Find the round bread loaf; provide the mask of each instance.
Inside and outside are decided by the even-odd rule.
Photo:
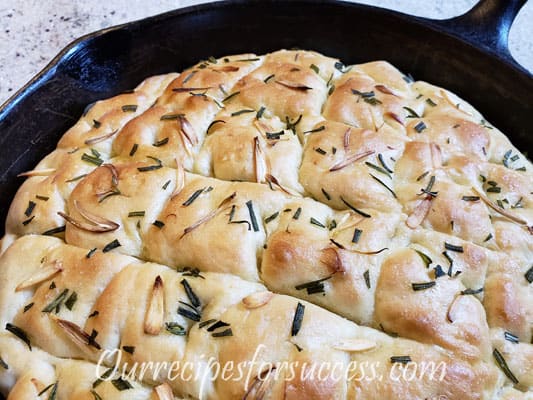
[[[533,164],[470,105],[447,90],[415,80],[383,60],[350,66],[312,51],[282,50],[262,56],[247,54],[208,59],[182,72],[148,78],[131,92],[89,105],[78,122],[63,135],[56,149],[28,173],[11,206],[0,248],[0,323],[6,328],[0,335],[0,390],[11,399],[175,399],[436,399],[533,399]]]

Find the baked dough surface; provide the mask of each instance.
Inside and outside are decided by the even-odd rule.
[[[496,127],[491,126],[472,106],[447,90],[410,78],[383,60],[350,66],[312,51],[282,50],[262,56],[247,54],[210,58],[182,72],[148,78],[131,92],[93,103],[63,136],[56,149],[28,173],[9,210],[5,236],[0,243],[0,325],[0,391],[11,399],[98,399],[453,399],[533,399],[533,166]],[[426,364],[444,365],[445,374],[420,373],[411,380],[397,374]],[[335,365],[348,375],[305,376],[309,369]],[[229,377],[216,369],[230,366],[245,365],[244,374]],[[108,379],[97,378],[115,365],[131,373],[126,377],[108,372]],[[135,365],[146,368],[142,375]]]

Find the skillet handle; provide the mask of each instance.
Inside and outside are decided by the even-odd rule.
[[[508,41],[509,32],[513,22],[520,10],[527,0],[480,0],[471,10],[464,14],[453,18],[440,21],[434,21],[436,25],[444,29],[449,33],[458,37],[478,47],[481,47],[523,70],[524,68],[517,63],[512,56],[509,50]]]

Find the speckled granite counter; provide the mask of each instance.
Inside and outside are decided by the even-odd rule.
[[[94,0],[77,1],[67,0],[0,0],[0,103],[7,99],[39,71],[65,46],[71,41],[84,34],[110,26],[142,18],[177,8],[207,2],[200,0],[116,0],[112,1]],[[476,0],[361,0],[357,2],[394,9],[407,13],[433,18],[448,18],[465,12],[475,4]],[[510,45],[511,51],[517,60],[533,72],[533,24],[526,21],[533,21],[533,1],[529,1],[517,19],[511,32]]]

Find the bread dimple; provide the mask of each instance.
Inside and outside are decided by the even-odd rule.
[[[25,350],[24,356],[51,373],[38,374],[36,367],[25,371],[21,363],[0,374],[2,389],[16,399],[34,395],[55,380],[67,381],[58,392],[59,398],[96,398],[90,390],[105,398],[159,398],[155,390],[166,390],[165,368],[153,377],[130,380],[134,388],[120,391],[110,381],[92,389],[94,365],[99,356],[91,339],[106,349],[121,349],[122,363],[191,361],[208,382],[178,378],[168,382],[175,395],[192,398],[355,398],[359,399],[422,398],[476,399],[515,398],[531,393],[533,315],[532,228],[532,164],[470,105],[447,90],[410,78],[383,60],[350,66],[312,51],[282,50],[263,56],[244,54],[207,59],[182,72],[148,78],[133,91],[93,103],[60,141],[56,149],[28,173],[9,210],[1,266],[0,320],[22,328],[39,354]],[[250,361],[259,345],[267,345],[262,361],[299,363],[296,371],[305,372],[304,364],[379,362],[378,372],[387,378],[379,381],[280,379],[259,382],[266,370],[252,369],[252,386],[216,377],[205,362],[209,355],[222,364]],[[391,358],[409,355],[412,361],[446,362],[446,379],[403,382],[389,378],[396,365]],[[191,300],[189,289],[201,300],[201,321],[191,320],[177,310]],[[147,319],[181,326],[187,334],[172,334],[165,323],[155,334],[145,327]],[[165,313],[147,318],[151,298],[162,294]],[[306,309],[298,334],[291,335],[298,307]],[[94,336],[84,345],[72,340],[72,330]],[[355,342],[373,345],[362,351],[345,350]],[[222,327],[210,331],[206,320],[223,321]],[[15,339],[7,332],[0,339],[6,346]],[[232,335],[214,335],[230,327]],[[2,360],[13,355],[0,348]],[[59,304],[43,312],[60,295]]]

